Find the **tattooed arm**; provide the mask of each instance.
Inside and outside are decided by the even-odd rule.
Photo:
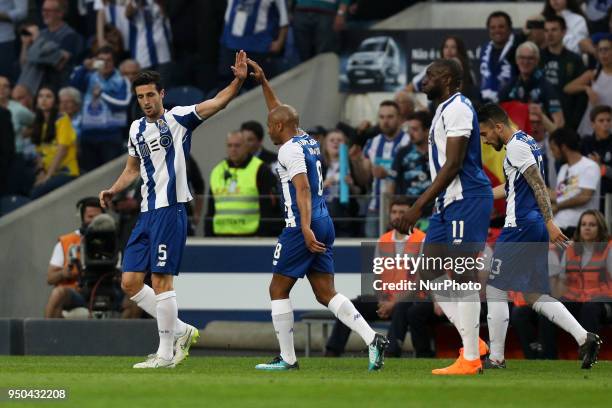
[[[568,239],[560,230],[553,221],[553,212],[547,188],[537,165],[533,164],[524,171],[523,175],[533,191],[536,200],[539,208],[544,218],[551,242],[563,248],[567,246]]]

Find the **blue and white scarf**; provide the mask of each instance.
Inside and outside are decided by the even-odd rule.
[[[505,85],[513,80],[514,74],[510,58],[514,57],[507,55],[513,47],[515,39],[514,34],[511,34],[500,55],[498,61],[492,61],[491,56],[493,48],[493,42],[491,41],[486,45],[482,53],[480,62],[481,84],[481,95],[483,100],[487,101],[498,102],[498,93]]]

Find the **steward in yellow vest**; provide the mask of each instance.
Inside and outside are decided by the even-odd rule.
[[[240,166],[231,166],[227,158],[213,168],[210,178],[210,185],[214,206],[214,213],[212,223],[213,235],[253,235],[258,231],[261,217],[259,196],[263,193],[259,191],[257,183],[257,175],[261,166],[265,164],[257,157],[249,156],[244,164]]]

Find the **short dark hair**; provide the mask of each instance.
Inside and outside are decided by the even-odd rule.
[[[552,16],[548,16],[545,20],[546,23],[555,23],[553,22],[559,23],[560,26],[562,30],[566,30],[567,26],[566,22],[564,18],[558,15],[550,15]]]
[[[400,108],[398,103],[392,100],[385,100],[381,102],[379,106],[379,109],[386,106],[394,107],[398,113],[400,112]]]
[[[399,205],[397,206],[410,206],[411,204],[411,200],[409,197],[401,195],[397,195],[392,198],[392,199],[389,205],[389,209],[390,211],[393,206]]]
[[[431,114],[427,111],[416,111],[409,115],[407,118],[408,121],[413,120],[419,121],[421,123],[421,127],[424,129],[429,129],[431,125],[432,119],[432,118]]]
[[[509,124],[508,114],[498,104],[492,103],[488,103],[480,107],[477,114],[479,123],[482,123],[492,121],[498,123],[503,123],[507,125]]]
[[[463,69],[460,63],[455,59],[437,59],[433,64],[440,67],[445,70],[447,74],[451,77],[451,87],[456,89],[461,88],[462,84],[463,74]]]
[[[510,29],[512,29],[512,20],[508,13],[507,13],[503,11],[495,11],[490,14],[487,19],[486,23],[486,27],[488,28],[490,24],[491,19],[500,17],[505,19]]]
[[[253,121],[248,121],[241,124],[240,129],[242,131],[246,130],[254,133],[259,141],[262,141],[264,136],[264,131],[263,127],[259,122],[252,120]]]
[[[612,114],[612,107],[611,107],[607,105],[598,105],[593,108],[590,113],[590,122],[594,122],[599,114],[605,113]]]
[[[155,84],[157,91],[162,91],[163,87],[161,76],[158,72],[151,70],[143,70],[138,73],[132,85],[132,89],[135,95],[136,87],[144,85]]]
[[[87,208],[89,207],[98,208],[102,210],[102,212],[105,212],[100,203],[100,199],[92,196],[93,197],[87,197],[83,198],[77,202],[76,206],[80,213],[81,219],[82,220],[84,219],[84,215]]]
[[[573,151],[580,151],[580,138],[576,131],[568,128],[559,128],[554,131],[550,136],[550,142],[555,143],[558,147],[565,146],[569,149]]]

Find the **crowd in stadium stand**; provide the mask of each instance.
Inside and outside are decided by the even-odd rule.
[[[340,32],[352,27],[366,28],[373,22],[389,16],[416,2],[411,0],[263,0],[258,3],[233,0],[0,0],[0,158],[2,207],[14,207],[41,196],[125,153],[128,124],[142,115],[131,90],[131,82],[141,69],[154,69],[162,73],[167,91],[166,105],[204,99],[226,84],[235,51],[243,48],[271,77],[321,53],[338,51]],[[544,152],[545,181],[550,189],[557,224],[577,243],[563,254],[551,249],[551,285],[589,332],[612,320],[611,302],[585,302],[600,297],[612,298],[612,263],[603,197],[612,191],[612,0],[545,0],[540,13],[519,25],[503,10],[491,13],[481,25],[489,31],[482,44],[478,61],[470,61],[463,38],[448,35],[440,45],[438,57],[458,60],[464,70],[462,91],[477,107],[484,102],[500,102],[517,125],[533,136]],[[322,169],[324,194],[339,237],[365,236],[385,242],[406,239],[393,229],[381,228],[380,213],[396,217],[431,184],[428,161],[428,133],[435,107],[419,98],[424,71],[409,79],[404,89],[378,105],[377,124],[364,120],[354,128],[343,122],[328,130],[315,123],[301,123],[304,130],[320,142],[323,155]],[[188,179],[195,199],[190,205],[190,235],[223,236],[276,236],[282,227],[278,184],[275,179],[276,153],[263,148],[264,128],[257,117],[227,130],[227,153],[208,175],[202,175],[194,157],[189,158]],[[390,319],[391,355],[400,356],[401,344],[409,327],[417,357],[433,356],[427,325],[444,320],[435,304],[400,302],[392,292],[386,298],[353,300],[360,312],[370,320]],[[540,319],[515,293],[512,320],[526,358],[555,358],[555,327]],[[68,290],[74,280],[63,252],[58,250],[50,262],[49,283],[57,286],[46,314],[56,316],[75,299]],[[120,244],[123,248],[139,212],[140,183],[136,183],[113,200]],[[339,322],[327,345],[327,355],[341,355],[349,333]],[[492,218],[491,247],[503,219],[503,205]],[[588,269],[595,277],[591,283],[575,278],[577,271]],[[246,192],[241,200],[223,200],[229,190]],[[417,226],[426,234],[426,220]],[[392,194],[391,205],[381,198]],[[172,92],[186,86],[188,93]]]

